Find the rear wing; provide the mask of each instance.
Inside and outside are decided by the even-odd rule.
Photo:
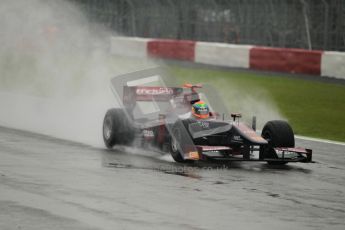
[[[183,88],[177,87],[168,87],[146,86],[124,86],[123,89],[123,103],[125,106],[129,106],[134,104],[138,101],[168,101],[172,99],[177,96],[182,95],[183,91]]]

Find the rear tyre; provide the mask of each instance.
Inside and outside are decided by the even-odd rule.
[[[129,119],[127,115],[123,109],[116,108],[108,110],[104,118],[103,125],[103,139],[105,144],[107,148],[111,149],[116,145],[127,145],[131,144],[134,139],[135,131],[130,119]]]
[[[266,123],[262,131],[262,132],[261,136],[268,141],[268,145],[266,146],[261,146],[260,150],[264,157],[265,158],[279,159],[278,158],[278,156],[274,150],[275,147],[295,147],[295,142],[294,135],[293,131],[291,127],[287,122],[278,120],[273,120],[275,121],[270,121]],[[282,165],[287,164],[287,162],[279,161],[267,161],[268,164],[273,165]]]

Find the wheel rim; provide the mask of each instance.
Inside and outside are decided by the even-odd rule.
[[[106,140],[107,138],[107,140],[110,139],[112,132],[112,127],[111,120],[108,118],[107,118],[104,123],[103,130],[103,134]]]
[[[171,143],[171,147],[173,152],[177,152],[179,147],[179,144],[177,140],[179,137],[179,136],[178,132],[174,132],[174,136],[172,138]]]
[[[173,152],[177,152],[178,148],[178,144],[176,139],[174,138],[172,138],[171,147]]]

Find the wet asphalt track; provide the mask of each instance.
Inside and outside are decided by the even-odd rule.
[[[39,135],[0,127],[0,230],[23,229],[168,229],[345,229],[345,146],[305,141],[298,141],[298,145],[313,148],[315,164],[292,164],[277,168],[271,168],[261,162],[234,163],[229,167],[208,165],[186,166],[171,162],[169,157],[146,153],[137,155],[141,150],[128,149],[127,153],[120,149],[109,151]]]

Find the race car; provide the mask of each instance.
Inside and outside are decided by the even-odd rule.
[[[286,121],[276,120],[270,121],[265,124],[260,135],[256,133],[256,118],[254,117],[250,126],[241,121],[241,113],[228,113],[224,103],[211,86],[187,84],[179,87],[171,87],[161,83],[160,75],[153,70],[139,72],[132,75],[127,75],[112,79],[113,90],[118,98],[122,98],[120,108],[109,109],[106,113],[103,124],[103,137],[106,147],[110,149],[117,145],[132,145],[165,153],[169,153],[176,162],[208,161],[212,160],[233,161],[265,161],[271,164],[286,164],[290,162],[312,162],[312,150],[299,147],[295,147],[294,133],[291,127]],[[159,82],[159,86],[153,84]]]

